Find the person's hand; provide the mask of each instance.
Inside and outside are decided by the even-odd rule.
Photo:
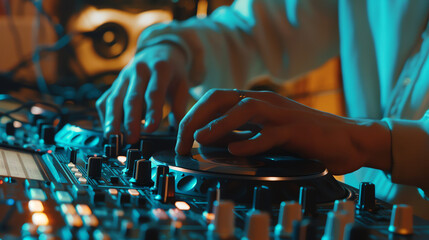
[[[276,147],[294,155],[305,158],[317,159],[323,162],[333,174],[344,174],[355,170],[363,166],[367,166],[386,170],[390,169],[390,131],[378,121],[360,121],[341,117],[313,109],[271,92],[261,92],[249,91],[243,92],[246,97],[242,98],[239,91],[231,90],[211,90],[198,101],[182,120],[179,126],[178,141],[176,147],[176,152],[182,155],[189,154],[194,139],[202,145],[210,145],[217,142],[226,136],[237,135],[235,130],[246,124],[257,124],[261,130],[255,135],[242,139],[228,142],[228,149],[233,155],[246,156],[265,152]]]
[[[158,127],[162,119],[163,111],[163,106],[166,100],[170,102],[174,120],[177,124],[186,113],[186,106],[189,98],[185,55],[178,47],[171,45],[163,44],[149,47],[137,53],[133,59],[120,73],[118,77],[109,89],[97,100],[96,105],[104,131],[106,137],[111,134],[119,134],[122,126],[127,143],[133,143],[137,141],[140,135],[140,130],[141,120],[145,119],[144,131],[149,132],[155,131]]]

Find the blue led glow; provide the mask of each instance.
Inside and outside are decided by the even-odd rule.
[[[14,205],[15,201],[16,200],[11,199],[7,199],[6,202],[6,204],[10,206]]]

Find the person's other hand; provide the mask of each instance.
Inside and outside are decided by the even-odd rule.
[[[217,142],[226,136],[236,135],[235,130],[246,124],[257,124],[261,130],[257,134],[247,138],[228,143],[228,149],[233,155],[246,156],[265,152],[275,148],[280,148],[291,154],[304,158],[317,159],[323,162],[332,173],[341,174],[353,171],[365,165],[381,169],[391,167],[382,164],[390,164],[390,134],[388,129],[383,125],[374,121],[358,121],[341,117],[313,109],[271,92],[265,92],[245,91],[246,98],[240,98],[239,92],[232,90],[211,90],[198,101],[182,120],[179,126],[178,141],[176,147],[176,152],[182,155],[189,154],[194,139],[202,145],[210,145]],[[385,158],[380,160],[379,155]]]
[[[140,135],[140,130],[141,120],[145,119],[144,131],[149,132],[155,131],[158,127],[162,119],[163,111],[163,106],[166,99],[171,105],[171,111],[174,117],[174,121],[178,123],[186,113],[186,107],[189,97],[187,79],[187,75],[185,54],[177,47],[173,45],[162,44],[149,47],[137,53],[130,63],[121,71],[118,77],[109,89],[97,100],[96,105],[104,131],[106,137],[111,134],[119,134],[122,126],[127,143],[133,143],[137,141]]]

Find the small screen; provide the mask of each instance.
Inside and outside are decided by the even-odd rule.
[[[36,157],[31,154],[8,149],[0,148],[0,176],[16,177],[21,178],[40,180],[45,180],[44,175],[40,170],[35,158]]]

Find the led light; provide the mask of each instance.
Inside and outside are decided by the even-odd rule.
[[[75,164],[74,164],[71,162],[66,165],[70,168],[75,168]]]
[[[78,172],[77,172],[74,174],[76,178],[81,178],[83,176],[82,173]]]
[[[82,184],[86,184],[87,183],[87,179],[86,179],[82,177],[81,177],[79,178],[78,179],[79,183]]]
[[[175,205],[177,209],[184,211],[190,210],[190,208],[189,204],[185,203],[187,202],[182,201],[178,201],[174,203],[176,204]]]
[[[111,195],[117,195],[118,194],[118,190],[116,189],[110,189],[108,190]]]
[[[13,124],[14,127],[17,128],[21,128],[22,127],[22,123],[18,121],[14,121]]]
[[[85,204],[78,204],[76,207],[77,211],[79,214],[80,215],[91,215],[92,213],[92,212],[89,206]]]
[[[118,155],[117,160],[123,164],[126,162],[126,156],[119,156]]]
[[[213,213],[207,213],[206,212],[205,217],[208,221],[213,221],[215,218],[215,214]]]
[[[39,115],[43,113],[44,111],[41,107],[35,106],[33,106],[30,111],[32,111],[30,112],[34,115]]]
[[[139,194],[139,192],[135,189],[128,189],[129,194],[133,196],[138,196]]]
[[[72,169],[71,167],[71,171],[75,173],[78,172],[80,172],[78,171],[80,170],[75,167],[73,167]]]
[[[28,205],[29,211],[34,212],[43,212],[44,210],[44,208],[42,202],[39,200],[30,200],[28,203]]]
[[[44,226],[49,224],[49,220],[46,214],[44,213],[34,213],[32,216],[32,220],[33,224],[40,226]]]

